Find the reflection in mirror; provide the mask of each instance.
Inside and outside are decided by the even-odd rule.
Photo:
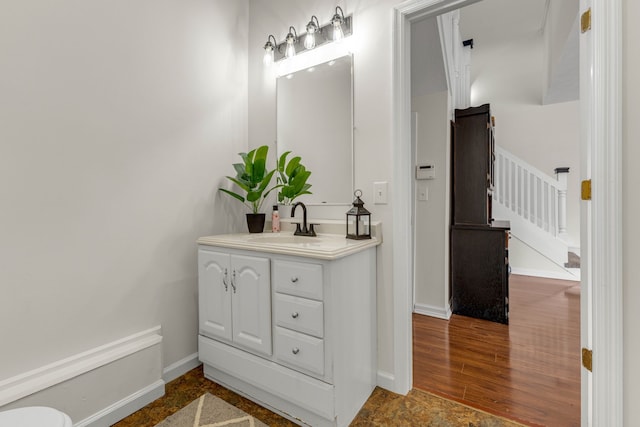
[[[277,78],[277,147],[278,157],[286,151],[293,151],[291,156],[301,156],[303,165],[313,173],[308,182],[313,185],[310,190],[313,194],[301,196],[300,200],[309,205],[320,204],[351,204],[353,189],[353,159],[352,56],[346,56]]]

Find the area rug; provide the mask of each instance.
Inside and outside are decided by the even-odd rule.
[[[263,427],[267,427],[265,424],[221,399],[209,393],[206,393],[177,412],[156,425],[156,427]]]

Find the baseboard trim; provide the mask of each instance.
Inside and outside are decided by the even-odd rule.
[[[167,383],[183,375],[193,369],[203,364],[200,362],[198,353],[196,352],[166,367],[163,371],[163,380]]]
[[[539,277],[555,279],[575,281],[580,281],[580,278],[574,275],[568,271],[564,272],[545,271],[543,270],[529,269],[512,267],[511,274]]]
[[[449,320],[452,314],[450,307],[438,307],[425,304],[414,304],[414,313],[425,315],[442,319]]]
[[[74,427],[106,427],[110,426],[149,404],[165,394],[165,381],[159,380],[111,405],[106,408],[77,423],[74,423]]]
[[[9,378],[0,382],[0,407],[63,382],[152,346],[161,343],[162,339],[160,325],[152,328],[55,362],[33,370]]]
[[[385,389],[390,391],[394,391],[395,385],[395,376],[391,373],[383,371],[378,370],[377,375],[377,386]]]

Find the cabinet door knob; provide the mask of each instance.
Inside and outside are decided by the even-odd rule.
[[[291,282],[295,283],[299,281],[297,280],[299,280],[297,276],[295,276],[291,278]]]
[[[292,349],[292,353],[295,355],[297,355],[299,352],[300,351],[299,348],[295,347]]]
[[[299,317],[299,313],[298,312],[294,312],[290,315],[293,316],[291,317],[295,319]]]

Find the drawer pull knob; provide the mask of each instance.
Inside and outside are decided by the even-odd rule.
[[[298,282],[298,280],[299,280],[297,276],[295,276],[291,278],[291,282],[294,283]]]
[[[300,351],[299,348],[295,347],[292,349],[292,353],[295,355],[297,355],[299,352]]]
[[[293,316],[291,317],[295,319],[299,317],[299,313],[298,312],[294,312],[290,315]]]

